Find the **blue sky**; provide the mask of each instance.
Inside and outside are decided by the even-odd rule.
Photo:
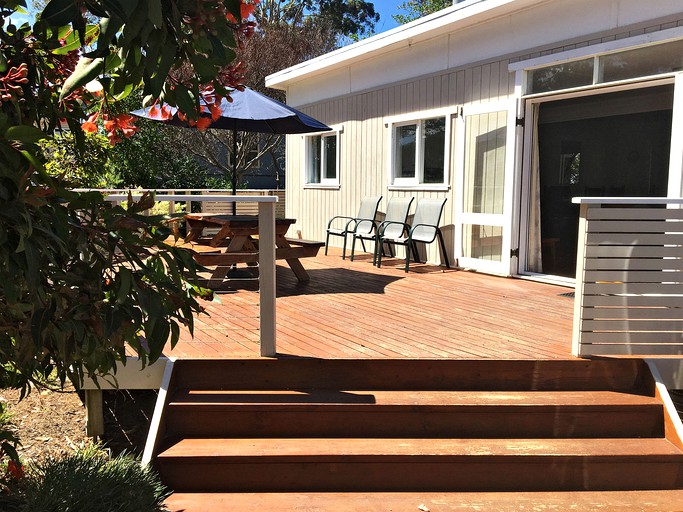
[[[393,20],[392,15],[399,13],[398,6],[404,3],[404,0],[371,0],[374,5],[375,9],[380,15],[380,20],[377,24],[375,29],[376,33],[387,31],[397,26],[397,23]]]

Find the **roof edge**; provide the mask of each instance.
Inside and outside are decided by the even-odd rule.
[[[517,2],[519,0],[466,0],[452,6],[371,37],[274,73],[266,77],[266,87],[284,90],[289,82],[342,66],[349,61],[370,53],[381,52],[412,38],[427,36],[432,32],[457,23],[466,26],[480,22],[477,16],[485,14],[489,17],[495,17],[497,11]],[[542,3],[548,0],[535,0],[530,3]]]

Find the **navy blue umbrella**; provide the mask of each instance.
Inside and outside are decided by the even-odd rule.
[[[277,134],[292,134],[331,131],[330,127],[303,113],[285,104],[246,87],[243,91],[236,90],[230,93],[232,101],[223,98],[220,104],[221,116],[211,124],[210,128],[233,130],[233,160],[232,193],[236,195],[237,180],[236,175],[237,131]],[[165,120],[150,115],[150,107],[131,112],[136,116],[177,126],[187,126],[186,122],[181,121],[176,115],[177,109],[171,108],[172,118]],[[237,204],[233,203],[233,215]],[[210,113],[204,113],[203,116],[210,117]]]

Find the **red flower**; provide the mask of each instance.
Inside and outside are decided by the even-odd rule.
[[[241,15],[241,16],[243,20],[250,17],[255,11],[256,9],[256,5],[254,4],[250,4],[242,3],[240,7]]]
[[[13,460],[9,460],[7,467],[7,471],[10,476],[15,480],[20,480],[25,477],[25,473],[23,467],[20,462],[19,464]]]
[[[97,132],[97,127],[96,123],[95,123],[99,116],[99,112],[95,112],[95,113],[88,117],[88,118],[81,126],[84,132],[89,133],[93,133]]]
[[[104,124],[105,130],[107,130],[107,136],[111,145],[115,144],[122,141],[120,134],[127,138],[131,137],[138,129],[133,123],[135,118],[131,115],[127,114],[120,114],[112,119],[107,119]]]
[[[158,104],[154,104],[150,109],[149,113],[150,117],[157,119],[164,120],[169,120],[172,116],[170,108],[167,106],[159,106]]]
[[[209,127],[212,123],[212,122],[211,118],[204,117],[200,117],[196,122],[196,126],[199,131],[204,131],[209,128]]]

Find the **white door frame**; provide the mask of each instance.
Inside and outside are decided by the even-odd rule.
[[[511,256],[514,196],[516,148],[516,136],[517,99],[512,97],[504,100],[467,105],[462,107],[461,115],[457,117],[456,154],[455,175],[457,184],[455,188],[455,252],[459,257],[459,266],[494,274],[509,275],[511,266]],[[466,135],[466,120],[468,116],[505,111],[507,115],[507,122],[505,156],[505,169],[503,210],[502,214],[493,214],[471,213],[464,212],[464,199]],[[501,261],[495,261],[464,257],[462,241],[464,226],[473,224],[502,227],[502,254]]]

